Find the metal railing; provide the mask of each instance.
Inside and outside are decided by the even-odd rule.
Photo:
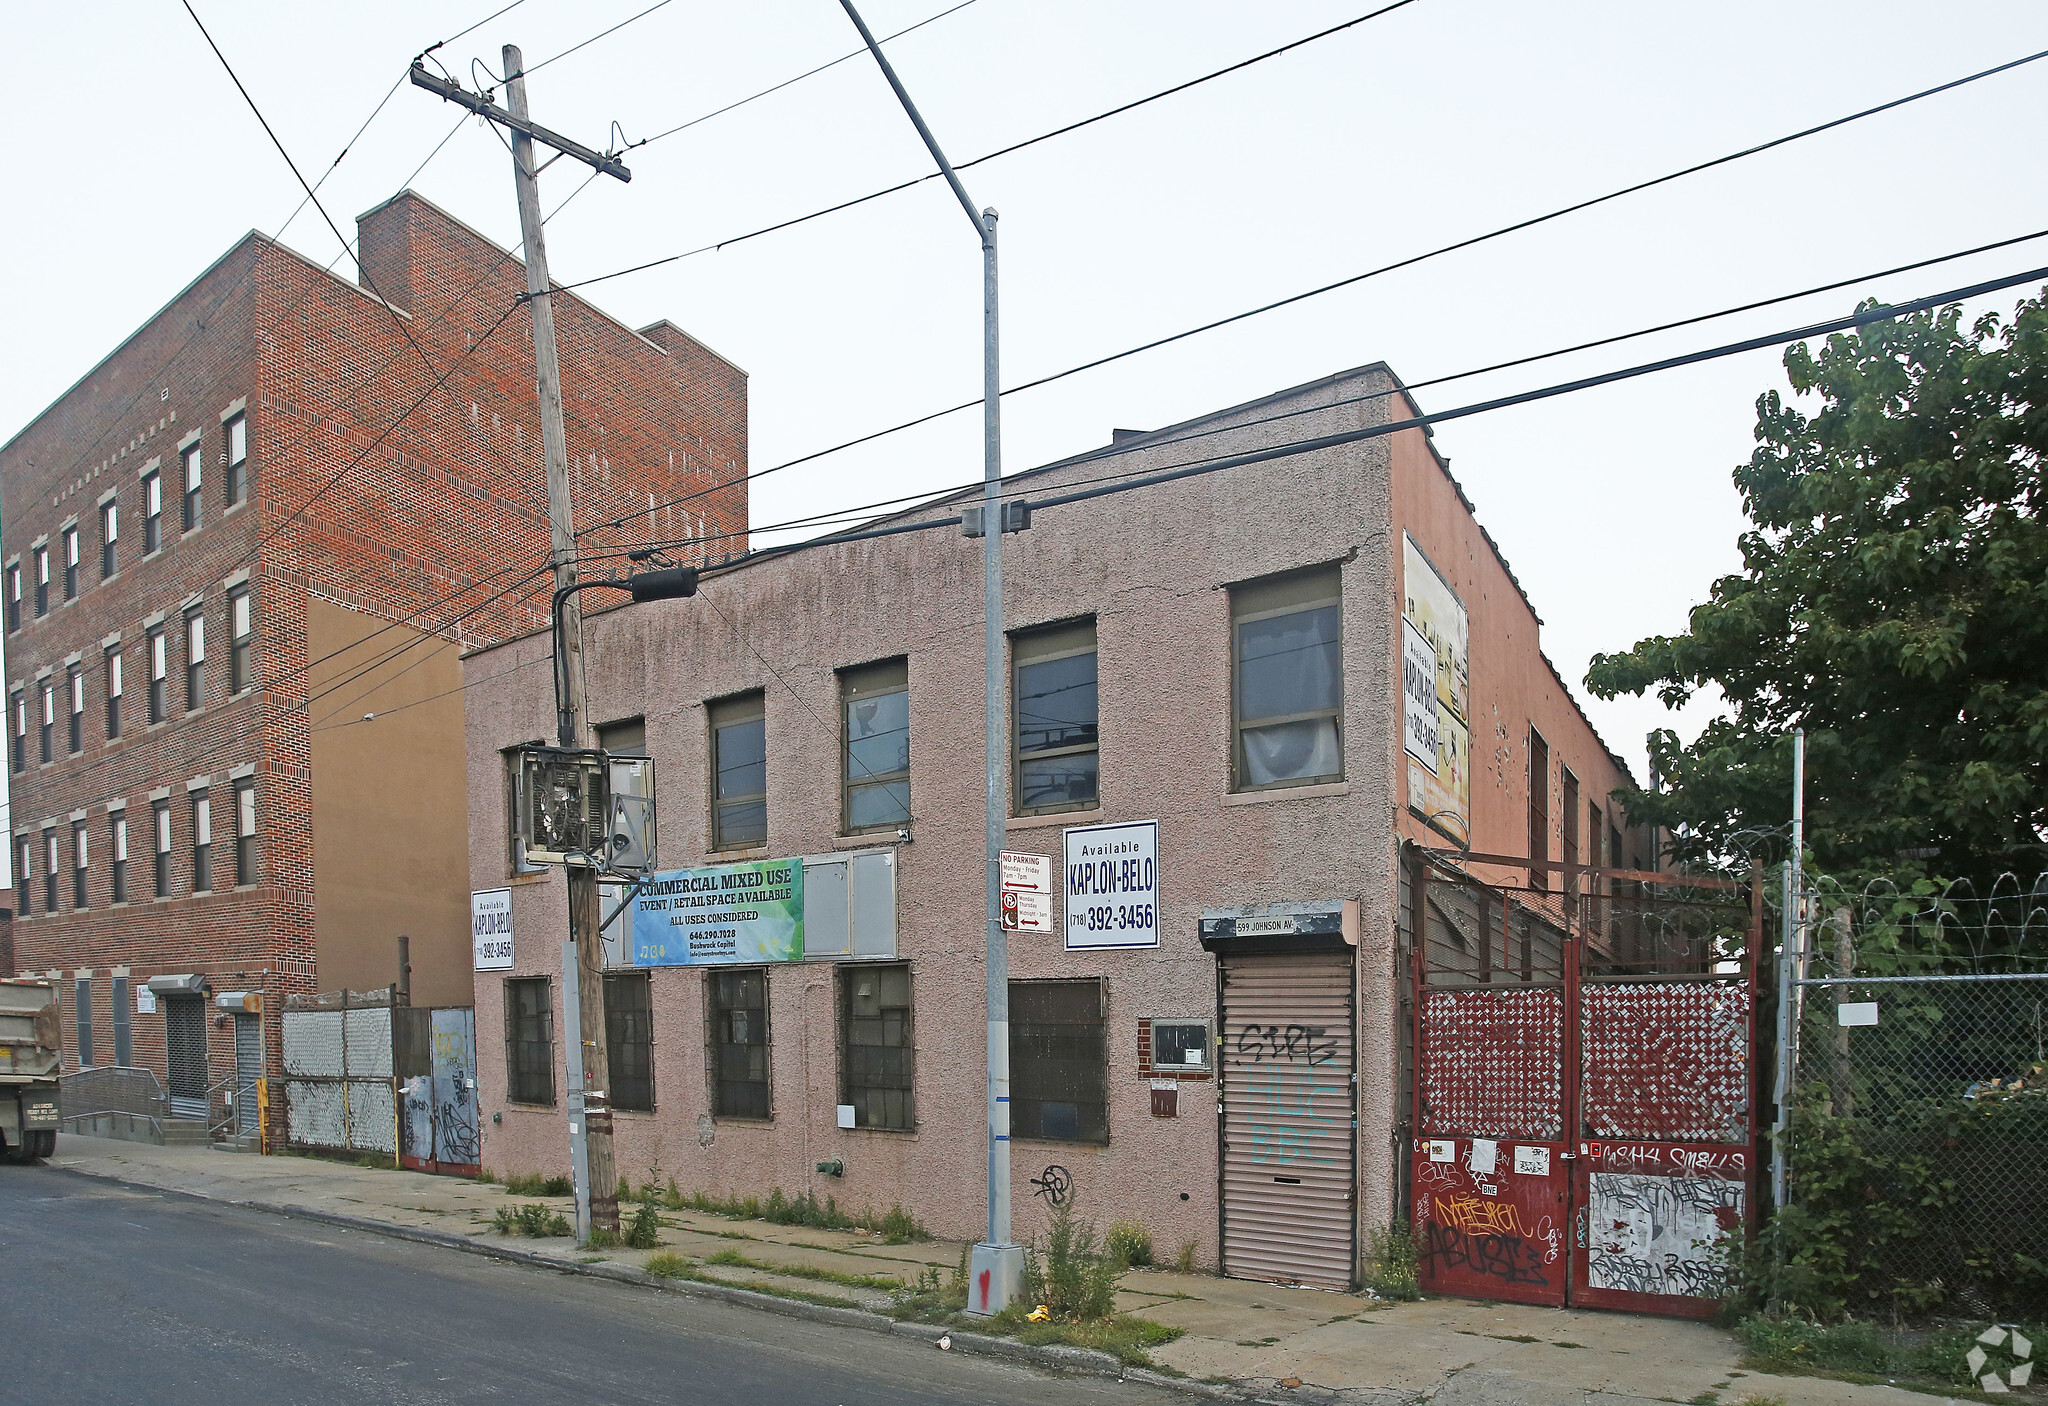
[[[67,1132],[82,1132],[87,1121],[117,1115],[148,1124],[160,1140],[169,1099],[155,1073],[149,1069],[123,1066],[103,1066],[82,1070],[59,1077],[60,1126]]]

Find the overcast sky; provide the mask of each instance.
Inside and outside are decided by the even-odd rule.
[[[1245,71],[967,172],[972,197],[1001,211],[1004,383],[1012,384],[2048,48],[2048,12],[2037,4],[1743,3],[1707,6],[1421,0]],[[2038,135],[2048,128],[2048,60],[1728,166],[1005,400],[1005,464],[1015,470],[1376,359],[1412,382],[2048,228]],[[11,216],[0,224],[12,335],[0,339],[0,440],[12,435],[251,227],[276,234],[301,192],[179,3],[12,6],[0,66]],[[1729,471],[1750,454],[1756,394],[1784,382],[1776,353],[1764,352],[1444,426],[1437,441],[1545,622],[1545,650],[1576,686],[1591,655],[1678,628],[1715,577],[1734,568],[1741,518]],[[589,289],[592,300],[633,326],[668,317],[749,371],[756,470],[979,393],[979,263],[973,230],[935,181],[843,214]],[[1249,5],[1204,0],[979,0],[889,45],[900,73],[956,163],[1363,14],[1365,0]],[[598,178],[548,225],[553,276],[568,283],[728,237],[926,172],[930,163],[871,60],[859,58],[630,154],[631,184]],[[535,119],[596,146],[654,135],[852,50],[859,42],[836,0],[673,1],[528,80]],[[490,14],[493,0],[359,0],[345,7],[193,1],[302,171],[324,172],[419,50]],[[1865,294],[1901,300],[2048,263],[2048,240],[1708,325],[1419,393],[1429,410],[1846,313]],[[972,412],[762,480],[753,491],[755,525],[979,477],[979,415]],[[334,171],[320,198],[346,234],[457,126],[456,110],[406,84]],[[464,83],[516,41],[532,66],[646,7],[647,0],[527,0],[439,53]],[[507,153],[472,119],[412,182],[415,189],[507,246],[519,240]],[[1580,694],[1597,727],[1641,775],[1645,730],[1673,721],[1652,699],[1602,703]],[[862,13],[884,35],[946,9],[949,0],[871,0]],[[282,238],[323,263],[341,250],[310,208]],[[565,160],[541,178],[550,209],[588,174]]]

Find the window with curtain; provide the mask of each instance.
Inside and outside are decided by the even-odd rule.
[[[1244,791],[1332,782],[1343,778],[1341,723],[1342,695],[1340,575],[1334,567],[1251,582],[1232,591],[1234,789]]]

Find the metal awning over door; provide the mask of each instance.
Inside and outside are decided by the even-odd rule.
[[[1225,1275],[1338,1289],[1351,1287],[1355,1276],[1355,1227],[1354,980],[1351,950],[1347,949],[1256,955],[1225,954],[1219,958],[1220,1018],[1222,1265]]]

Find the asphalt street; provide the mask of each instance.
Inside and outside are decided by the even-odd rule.
[[[0,1166],[0,1401],[11,1403],[264,1403],[688,1403],[692,1406],[861,1406],[1030,1401],[1035,1406],[1127,1406],[1186,1401],[1180,1395],[1102,1379],[1057,1378],[901,1339],[515,1265],[449,1250],[110,1183],[54,1168]]]

